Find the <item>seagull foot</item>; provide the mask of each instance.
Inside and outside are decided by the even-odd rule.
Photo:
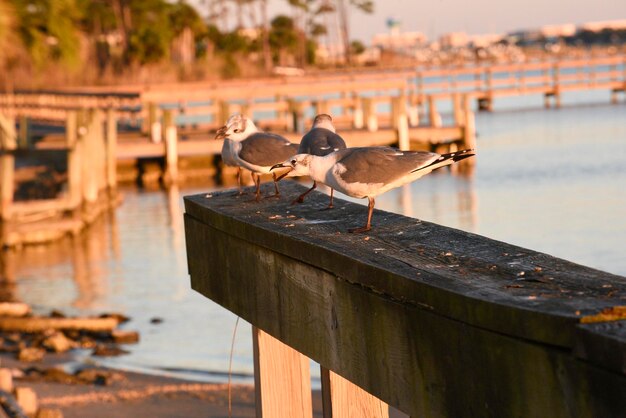
[[[299,196],[299,197],[292,201],[291,204],[291,205],[300,204],[304,202],[304,198],[303,196]]]
[[[325,208],[320,210],[325,211],[330,210],[334,208],[334,206],[333,205],[329,205]]]

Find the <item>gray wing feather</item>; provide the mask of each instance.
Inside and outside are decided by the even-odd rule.
[[[352,148],[338,152],[344,154],[336,161],[346,167],[346,171],[338,175],[344,180],[350,183],[355,182],[368,183],[372,184],[379,183],[391,183],[400,178],[423,166],[425,166],[436,160],[440,155],[435,153],[420,151],[400,151],[394,148],[388,147],[365,147],[361,148]]]
[[[324,156],[337,150],[345,149],[346,147],[345,141],[337,134],[325,128],[316,128],[313,129],[303,136],[298,152],[299,153],[310,154],[320,156]]]
[[[292,144],[285,138],[279,135],[266,133],[258,133],[250,136],[241,142],[241,149],[238,154],[240,158],[252,164],[260,166],[271,166],[283,162],[298,152],[298,144]]]

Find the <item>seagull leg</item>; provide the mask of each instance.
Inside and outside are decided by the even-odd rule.
[[[315,189],[316,189],[316,181],[314,181],[313,184],[313,186],[308,190],[296,198],[291,204],[302,203],[304,202],[304,197],[309,193]]]
[[[365,226],[358,228],[353,228],[348,230],[348,232],[353,233],[360,233],[369,231],[371,228],[371,220],[375,203],[375,199],[372,197],[368,197],[369,202],[368,209],[368,214],[367,223]]]
[[[237,167],[237,177],[238,191],[239,189],[238,195],[240,195],[241,196],[243,194],[242,183],[241,184],[242,178],[242,171],[241,167]]]
[[[330,188],[330,201],[328,207],[327,206],[326,210],[332,209],[334,207],[333,204],[333,199],[334,189],[332,188]]]
[[[260,186],[261,182],[260,178],[260,174],[254,173],[252,173],[256,187],[256,195],[255,199],[258,203],[260,200],[261,195],[260,190]]]
[[[275,193],[272,197],[280,198],[280,192],[278,186],[278,181],[275,172],[272,172],[273,180],[274,181]]]

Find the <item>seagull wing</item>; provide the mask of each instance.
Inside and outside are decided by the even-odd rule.
[[[310,154],[320,156],[324,156],[338,150],[345,149],[346,147],[345,141],[337,134],[325,128],[314,128],[306,134],[303,137],[298,150],[298,153]]]
[[[338,158],[337,163],[344,167],[337,171],[337,175],[345,182],[350,183],[383,184],[390,184],[418,169],[430,164],[441,156],[435,153],[419,151],[402,151],[389,147],[364,147],[362,148],[351,148],[338,152],[344,155]]]
[[[298,148],[298,144],[293,144],[285,138],[279,135],[264,133],[257,133],[251,135],[241,142],[241,148],[239,152],[239,158],[249,163],[259,166],[270,167],[276,164],[283,162],[297,153]]]

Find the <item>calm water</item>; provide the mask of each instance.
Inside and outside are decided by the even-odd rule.
[[[478,152],[476,169],[472,178],[454,176],[446,171],[434,173],[409,186],[389,192],[377,200],[377,207],[477,233],[544,252],[621,275],[626,273],[626,104],[609,105],[607,92],[564,97],[565,109],[547,111],[540,108],[543,99],[534,97],[496,101],[494,114],[477,114]],[[124,191],[124,203],[110,216],[97,224],[82,238],[47,247],[28,248],[21,252],[6,254],[7,269],[16,279],[16,297],[44,312],[54,308],[73,313],[99,313],[105,311],[121,311],[133,318],[125,327],[141,331],[141,343],[130,347],[132,354],[102,362],[118,367],[166,372],[207,380],[223,380],[228,367],[231,332],[236,319],[233,315],[189,289],[182,223],[182,196],[212,190],[206,187],[165,192],[143,192],[132,189]],[[246,377],[252,373],[250,328],[247,324],[239,327],[233,369]],[[165,320],[157,325],[149,323],[154,316]]]

